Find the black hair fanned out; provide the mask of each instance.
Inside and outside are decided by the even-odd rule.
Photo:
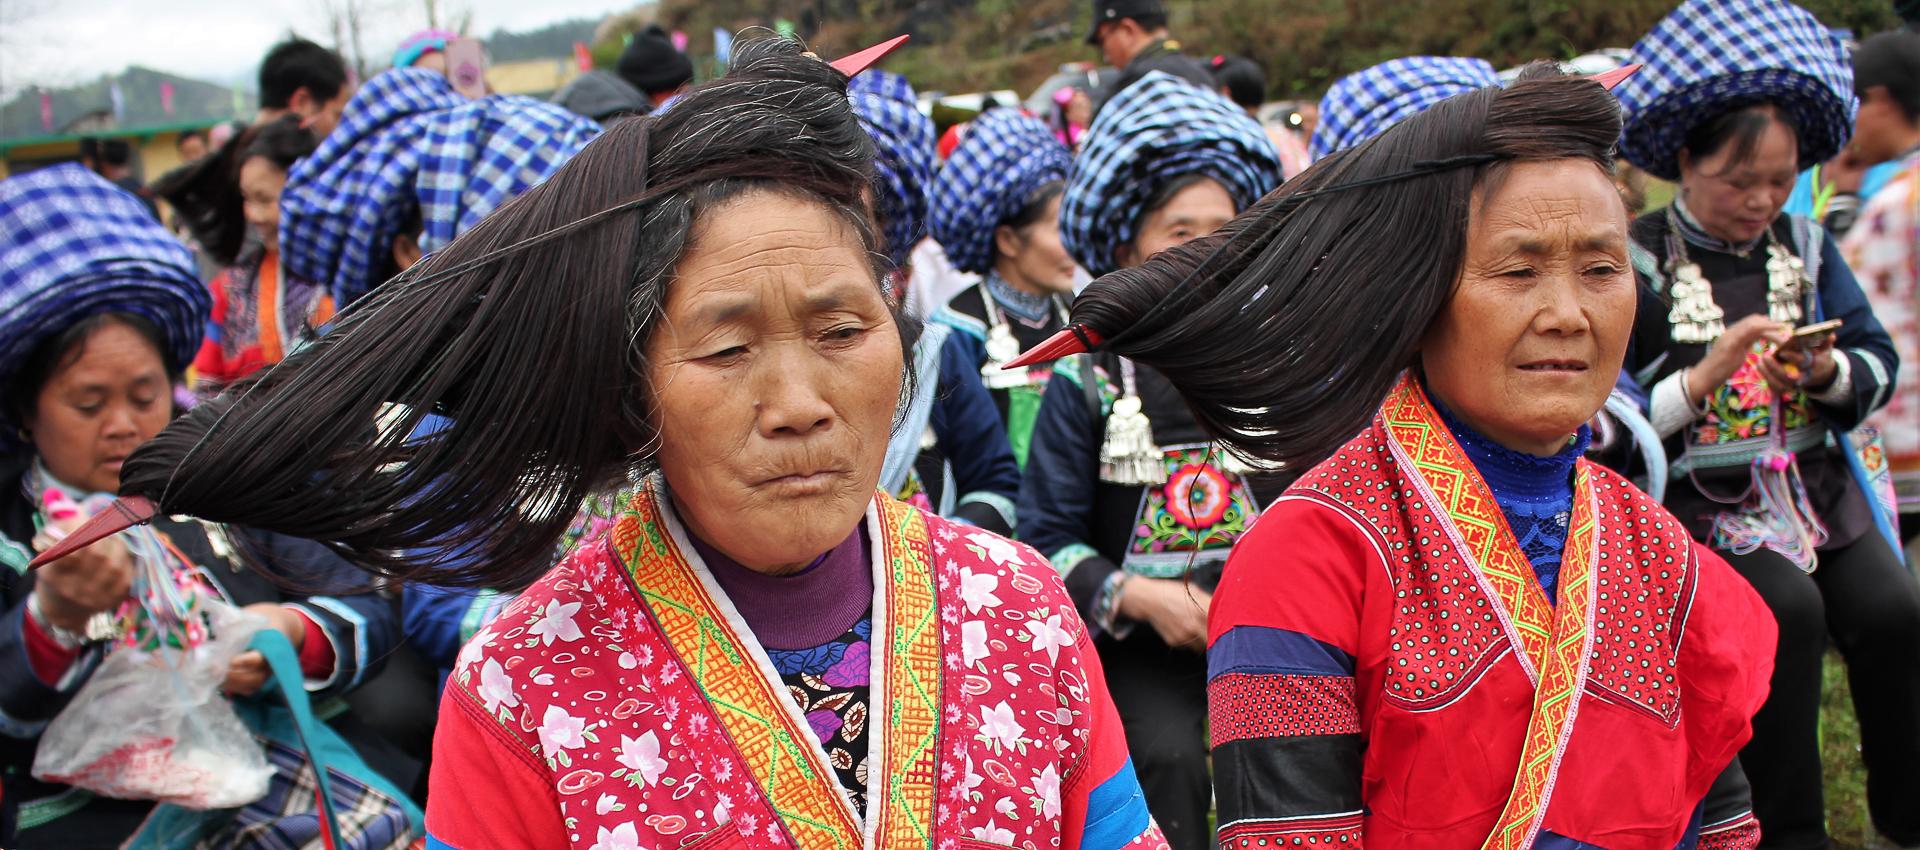
[[[871,170],[872,147],[847,105],[845,77],[787,40],[761,39],[737,47],[733,72],[686,94],[670,111],[614,124],[544,183],[505,205],[440,251],[349,307],[325,337],[172,424],[125,463],[121,493],[151,497],[162,510],[318,540],[367,569],[405,579],[516,589],[547,570],[555,543],[586,496],[651,469],[656,444],[644,348],[664,304],[665,291],[701,211],[753,188],[774,188],[823,203],[852,224],[870,249],[877,248],[862,198]]]
[[[1400,372],[1414,364],[1421,338],[1449,299],[1464,261],[1470,204],[1482,180],[1498,180],[1502,162],[1572,158],[1589,160],[1610,171],[1621,119],[1617,102],[1601,85],[1535,62],[1512,85],[1460,94],[1402,122],[1364,145],[1325,158],[1238,216],[1218,232],[1099,279],[1076,300],[1071,318],[1106,339],[1104,348],[1160,370],[1176,386],[1204,428],[1243,458],[1302,469],[1325,459],[1367,425]]]
[[[265,158],[284,171],[316,149],[318,141],[309,130],[301,126],[299,117],[288,115],[244,130],[208,156],[163,175],[153,186],[154,193],[167,201],[186,223],[203,250],[222,266],[233,264],[245,245],[250,226],[244,217],[244,198],[239,183],[242,166],[255,156]]]

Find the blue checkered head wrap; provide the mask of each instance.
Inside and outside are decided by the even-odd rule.
[[[522,97],[495,95],[472,101],[456,93],[442,74],[415,68],[396,68],[380,74],[364,85],[346,107],[340,126],[291,170],[281,199],[280,246],[289,273],[329,286],[337,305],[345,306],[378,284],[395,237],[417,213],[421,227],[419,246],[424,254],[442,247],[502,204],[547,178],[599,132],[599,125],[556,106]]]
[[[849,95],[862,94],[869,94],[910,104],[917,104],[917,94],[909,81],[900,74],[874,69],[868,69],[852,77],[847,86]]]
[[[1260,126],[1244,110],[1215,93],[1158,71],[1149,73],[1105,104],[1082,140],[1080,154],[1073,164],[1061,204],[1061,235],[1067,250],[1095,277],[1115,270],[1114,250],[1133,241],[1137,222],[1154,193],[1168,182],[1192,174],[1217,180],[1232,196],[1241,211],[1281,184],[1281,168],[1275,148]]]
[[[1065,179],[1072,164],[1071,152],[1042,121],[1017,110],[993,109],[975,120],[934,181],[929,229],[956,268],[978,274],[990,273],[994,259],[994,229],[1001,223],[1019,213],[1041,187]]]
[[[1475,58],[1415,56],[1390,60],[1336,80],[1321,101],[1319,122],[1310,140],[1310,155],[1315,159],[1365,142],[1402,120],[1454,95],[1500,84],[1496,71],[1487,61]]]
[[[896,267],[904,267],[915,245],[924,233],[936,157],[936,140],[933,122],[918,110],[912,88],[902,77],[869,70],[853,78],[856,82],[876,75],[892,79],[849,86],[852,110],[875,144],[875,201],[887,244],[888,253]]]
[[[78,165],[66,164],[0,180],[0,386],[8,386],[34,349],[90,316],[111,312],[132,313],[151,321],[164,339],[163,356],[171,370],[185,369],[201,344],[211,306],[209,290],[199,278],[192,254],[157,222],[140,200]],[[20,450],[14,433],[19,426],[8,411],[0,410],[0,454]]]
[[[1799,161],[1802,169],[1829,160],[1843,148],[1851,134],[1856,109],[1851,64],[1843,44],[1809,12],[1783,0],[1688,0],[1660,22],[1634,46],[1632,60],[1645,66],[1615,90],[1626,112],[1620,151],[1625,158],[1658,178],[1673,180],[1679,178],[1678,155],[1688,135],[1698,126],[1730,111],[1758,103],[1772,103],[1789,115],[1799,132]]]

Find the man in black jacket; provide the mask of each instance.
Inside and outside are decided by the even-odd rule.
[[[1203,63],[1180,52],[1180,44],[1170,36],[1166,11],[1160,0],[1093,0],[1093,23],[1086,42],[1099,48],[1105,61],[1121,71],[1099,94],[1096,110],[1107,101],[1151,71],[1158,70],[1211,90],[1214,86],[1211,73]]]

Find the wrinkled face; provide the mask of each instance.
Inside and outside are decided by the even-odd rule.
[[[1123,268],[1137,266],[1156,254],[1214,232],[1231,220],[1238,213],[1233,198],[1224,186],[1210,178],[1203,178],[1177,191],[1164,205],[1146,214],[1132,244],[1118,248],[1117,265]]]
[[[1759,238],[1780,213],[1792,191],[1798,172],[1798,148],[1796,134],[1785,124],[1775,120],[1769,124],[1745,161],[1732,161],[1738,145],[1730,141],[1711,155],[1695,160],[1684,149],[1680,155],[1681,186],[1689,210],[1709,233],[1730,242],[1743,243]]]
[[[243,216],[263,241],[268,251],[277,251],[278,202],[287,179],[286,172],[266,157],[254,156],[244,162],[239,173],[239,185],[243,200]]]
[[[140,445],[162,430],[172,415],[171,387],[161,354],[147,338],[123,322],[110,322],[99,327],[80,344],[78,356],[55,371],[41,388],[33,415],[25,422],[41,461],[57,480],[95,492],[115,492],[119,489],[121,464]]]
[[[1469,222],[1466,256],[1454,294],[1422,341],[1421,358],[1429,389],[1468,424],[1506,447],[1543,456],[1553,454],[1602,407],[1621,369],[1636,304],[1634,277],[1629,264],[1627,220],[1623,203],[1608,176],[1591,162],[1578,160],[1514,163],[1489,194],[1476,193]]]
[[[803,566],[853,533],[874,496],[901,387],[903,359],[899,334],[856,231],[821,204],[771,192],[753,192],[721,205],[698,220],[667,295],[664,315],[645,348],[661,443],[657,457],[680,512],[696,535],[751,569],[775,573]]]
[[[1077,266],[1061,240],[1058,224],[1060,199],[1057,194],[1048,203],[1039,220],[1019,228],[1003,226],[996,229],[996,243],[1001,262],[1009,266],[1017,279],[1050,292],[1071,293]]]

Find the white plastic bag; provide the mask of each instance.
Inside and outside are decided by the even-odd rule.
[[[243,612],[205,593],[188,591],[192,638],[168,638],[164,628],[156,641],[153,628],[137,629],[147,640],[122,639],[109,652],[97,671],[47,727],[37,750],[32,776],[43,781],[68,784],[109,797],[160,801],[201,810],[240,807],[265,796],[272,773],[261,747],[219,690],[233,658],[244,650],[254,633],[267,626],[263,618]],[[134,618],[152,619],[147,611],[136,609]]]

